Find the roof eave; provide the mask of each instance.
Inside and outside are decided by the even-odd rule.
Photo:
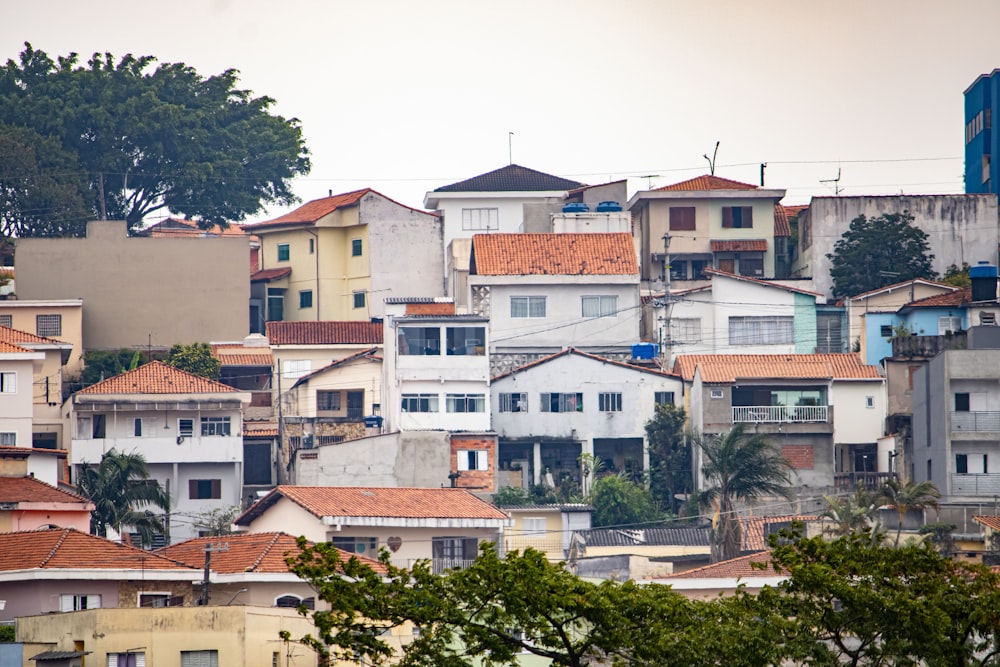
[[[754,190],[650,190],[636,192],[629,200],[626,206],[626,210],[630,210],[642,200],[680,199],[684,200],[697,199],[771,199],[777,201],[783,198],[787,192],[783,189],[756,189]]]

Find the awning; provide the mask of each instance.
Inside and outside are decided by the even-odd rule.
[[[712,252],[767,252],[767,241],[764,239],[752,239],[750,240],[711,240],[710,244]]]

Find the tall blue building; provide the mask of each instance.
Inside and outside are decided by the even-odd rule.
[[[996,193],[1000,177],[1000,145],[991,130],[993,111],[1000,102],[1000,69],[995,69],[992,73],[980,75],[964,92],[965,120],[965,170],[964,177],[966,193]]]

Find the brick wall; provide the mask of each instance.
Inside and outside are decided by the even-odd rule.
[[[814,454],[812,445],[783,445],[781,448],[781,454],[791,465],[795,469],[814,469]]]
[[[406,315],[455,315],[455,306],[454,302],[445,302],[443,303],[411,303],[406,305]]]
[[[456,481],[456,487],[485,492],[495,492],[495,479],[497,444],[496,437],[480,435],[473,436],[451,435],[451,469],[453,473],[458,472],[458,451],[478,451],[483,450],[487,452],[488,470],[462,470]]]

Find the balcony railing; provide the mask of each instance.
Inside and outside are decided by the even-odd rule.
[[[979,496],[988,497],[1000,495],[1000,474],[951,474],[951,495],[958,496]]]
[[[828,422],[829,415],[828,406],[733,406],[732,411],[732,423],[771,423],[794,422],[818,422],[823,423]]]
[[[464,569],[470,566],[474,561],[474,559],[451,558],[434,558],[430,560],[433,573],[440,574],[452,569]],[[412,568],[418,561],[423,559],[391,559],[390,561],[393,566],[403,568]]]
[[[964,411],[960,412],[951,412],[952,431],[1000,432],[1000,412],[996,411],[989,411],[967,412]]]
[[[835,473],[834,477],[835,489],[838,491],[852,492],[862,487],[870,491],[877,491],[885,482],[894,477],[893,473],[875,472],[849,472],[847,473]]]

